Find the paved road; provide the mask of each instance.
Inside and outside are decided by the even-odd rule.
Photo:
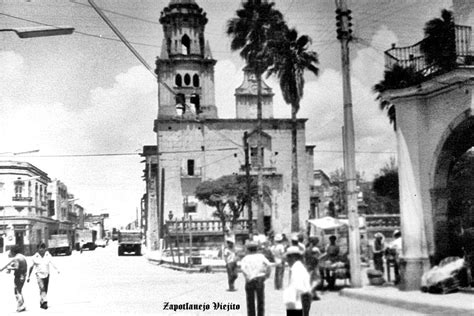
[[[50,283],[49,303],[50,307],[47,311],[39,309],[39,294],[35,279],[25,286],[24,292],[27,309],[22,315],[191,315],[246,315],[245,294],[243,287],[243,279],[241,274],[236,282],[237,292],[226,292],[226,273],[192,274],[170,270],[151,264],[143,257],[128,256],[117,257],[117,246],[113,244],[103,249],[99,248],[94,251],[75,252],[69,257],[54,257],[55,262],[61,271],[59,275],[52,271]],[[341,297],[336,293],[327,293],[322,295],[322,300],[313,303],[311,315],[422,315],[407,310]],[[16,315],[11,275],[0,273],[0,315]],[[282,291],[274,291],[272,281],[266,281],[266,315],[285,315],[282,303]],[[163,309],[166,302],[173,304],[209,304],[210,311],[175,311]],[[213,303],[218,303],[235,308],[240,305],[240,310],[214,310]],[[6,258],[0,258],[1,264]]]

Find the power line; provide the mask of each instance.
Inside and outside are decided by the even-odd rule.
[[[40,155],[21,155],[21,157],[36,158],[64,158],[87,157],[99,157],[122,156],[138,156],[142,153],[133,152],[135,153],[104,153],[82,154],[62,154]],[[160,151],[160,154],[165,154],[186,153],[201,152],[204,150],[200,149],[198,150],[164,151]],[[240,148],[234,147],[225,147],[227,148],[206,149],[205,151],[207,152],[236,150]]]

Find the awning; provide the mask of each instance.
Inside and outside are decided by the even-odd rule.
[[[333,229],[341,227],[347,225],[347,224],[340,220],[329,216],[327,216],[322,218],[316,219],[312,219],[308,220],[308,222],[317,228],[324,230],[329,229]]]
[[[328,216],[325,217],[317,219],[312,219],[308,220],[308,222],[317,228],[322,230],[339,228],[343,226],[349,226],[349,223],[348,219],[338,219]],[[359,217],[359,228],[364,228],[365,226],[365,218],[363,217]]]

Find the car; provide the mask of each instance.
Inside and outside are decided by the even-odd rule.
[[[97,239],[95,243],[97,247],[100,247],[105,248],[107,244],[106,240],[102,239]]]

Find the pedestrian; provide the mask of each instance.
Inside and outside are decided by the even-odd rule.
[[[85,243],[84,239],[81,239],[79,243],[80,253],[82,254]]]
[[[311,237],[309,243],[306,248],[306,250],[304,254],[305,258],[306,267],[310,276],[310,280],[312,292],[313,300],[319,300],[316,289],[320,280],[319,269],[319,259],[321,255],[320,249],[318,248],[319,238],[315,237]]]
[[[300,315],[305,316],[309,315],[310,306],[312,301],[311,294],[310,276],[302,262],[303,252],[296,246],[290,246],[286,252],[286,259],[290,268],[290,277],[288,285],[284,292],[283,298],[286,306],[287,315]]]
[[[322,276],[328,284],[328,289],[333,289],[335,285],[335,280],[336,282],[334,271],[332,267],[333,264],[339,261],[340,252],[340,248],[337,244],[337,238],[334,234],[329,237],[329,245],[327,246],[325,254],[321,257],[324,257],[321,271]]]
[[[9,254],[9,258],[12,258],[4,267],[0,269],[0,272],[6,269],[8,274],[12,270],[14,270],[14,292],[17,303],[17,312],[22,312],[26,310],[24,303],[24,299],[22,294],[22,290],[26,279],[27,269],[27,262],[25,256],[21,254],[21,250],[19,246],[15,244],[10,250]]]
[[[59,271],[52,261],[52,257],[50,253],[46,250],[46,246],[43,242],[38,246],[38,251],[34,254],[32,258],[33,264],[29,270],[27,282],[29,282],[33,270],[34,268],[40,292],[40,308],[44,309],[48,309],[48,304],[47,295],[49,284],[50,269],[49,268],[50,264],[59,274]]]
[[[400,257],[402,249],[402,237],[401,233],[398,229],[394,231],[393,236],[394,240],[390,243],[386,250],[387,272],[388,279],[390,282],[390,264],[393,264],[394,268],[394,284],[397,285],[400,281],[399,266],[400,268]]]
[[[234,244],[235,244],[234,239],[231,237],[226,237],[226,239],[227,247],[225,248],[223,253],[226,266],[228,281],[228,285],[229,287],[227,291],[236,291],[234,284],[234,283],[238,276],[237,267],[237,258],[236,256]]]
[[[258,243],[253,241],[248,241],[246,246],[248,252],[241,261],[240,266],[245,279],[245,285],[247,308],[247,316],[264,316],[264,311],[265,302],[264,283],[269,276],[271,271],[271,264],[267,258],[261,253],[257,253]],[[255,299],[257,302],[257,315],[255,312]]]
[[[375,239],[372,246],[372,253],[373,257],[374,269],[379,271],[384,272],[384,267],[383,258],[385,250],[384,235],[379,232],[378,232],[374,235]]]
[[[274,286],[276,290],[282,289],[283,285],[283,281],[285,265],[285,248],[283,244],[283,234],[276,234],[274,240],[275,244],[273,245],[271,249],[275,262],[275,271]]]
[[[306,249],[306,247],[303,242],[304,240],[304,238],[302,234],[298,234],[294,233],[296,234],[292,234],[291,238],[291,242],[290,246],[295,246],[299,247],[303,254]]]

